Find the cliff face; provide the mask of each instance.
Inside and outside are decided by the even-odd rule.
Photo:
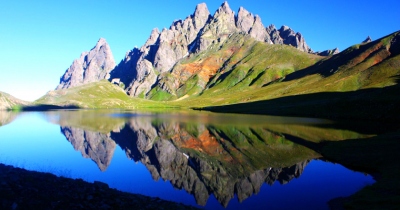
[[[201,57],[203,52],[211,50],[221,46],[225,41],[235,34],[241,34],[258,41],[270,44],[283,44],[292,46],[301,51],[311,53],[312,51],[306,43],[302,35],[285,26],[278,30],[272,25],[266,28],[263,24],[260,17],[252,14],[243,8],[240,8],[237,15],[231,10],[228,3],[224,2],[212,16],[204,3],[197,5],[194,13],[183,20],[174,21],[169,29],[164,29],[160,32],[158,29],[154,29],[145,44],[140,48],[135,48],[127,53],[124,59],[118,65],[115,69],[110,72],[110,81],[114,79],[123,86],[129,95],[134,96],[148,97],[150,91],[157,85],[164,91],[171,93],[177,91],[181,78],[176,75],[171,76],[169,73],[174,73],[173,67],[182,59],[197,55]],[[182,72],[188,77],[193,75],[197,72]],[[222,67],[223,63],[216,63],[215,66]],[[175,81],[167,82],[171,79]],[[216,46],[219,42],[220,46]]]
[[[110,48],[108,44],[104,38],[100,38],[97,43],[95,47],[88,52],[83,52],[79,59],[74,60],[70,67],[66,71],[60,79],[60,83],[55,90],[69,88],[109,78],[109,73],[115,66],[115,62]]]

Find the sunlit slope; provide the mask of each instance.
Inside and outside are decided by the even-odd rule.
[[[107,110],[81,110],[72,112],[70,111],[66,111],[50,112],[45,114],[45,116],[49,121],[62,127],[67,127],[78,128],[82,129],[86,131],[98,132],[99,133],[106,134],[112,131],[117,131],[121,129],[125,124],[125,119],[123,118],[112,117],[110,112]]]
[[[0,110],[6,110],[11,108],[15,106],[17,106],[26,105],[30,103],[16,98],[6,93],[0,91]]]
[[[300,51],[293,47],[285,45],[272,45],[257,41],[249,36],[237,33],[229,36],[224,40],[216,42],[205,51],[195,54],[191,54],[176,64],[171,71],[160,74],[158,83],[145,97],[155,100],[169,100],[194,98],[201,94],[209,96],[217,95],[229,90],[239,91],[244,90],[256,90],[269,83],[280,79],[287,75],[296,71],[310,66],[319,61],[322,57]],[[222,98],[220,99],[224,101],[229,101]]]
[[[231,106],[206,108],[214,111],[264,114],[344,118],[387,119],[396,115],[399,102],[397,97],[398,87],[397,82],[400,71],[400,32],[396,32],[373,42],[355,45],[338,54],[326,58],[302,52],[290,46],[282,45],[271,45],[259,42],[243,34],[234,34],[222,41],[215,43],[207,50],[197,54],[192,54],[178,62],[171,71],[165,72],[158,75],[158,81],[147,95],[141,95],[154,101],[128,97],[122,89],[105,81],[81,86],[65,90],[52,91],[34,103],[40,104],[71,105],[88,108],[124,108],[131,109],[149,107],[204,107],[236,104]],[[385,116],[380,116],[383,111]]]
[[[380,118],[376,112],[385,110],[389,113],[396,113],[396,104],[399,104],[397,79],[400,73],[400,35],[398,31],[386,37],[369,43],[352,46],[341,53],[325,59],[310,67],[288,75],[284,80],[266,86],[257,90],[225,91],[226,94],[220,94],[213,97],[201,96],[191,103],[201,106],[208,104],[223,105],[224,101],[218,102],[219,98],[224,97],[230,98],[227,104],[237,103],[241,104],[211,109],[215,111],[272,114],[298,115],[303,112],[307,116],[319,116],[328,117],[331,112],[338,117],[346,116],[353,117],[360,117],[364,115],[374,114],[374,118]],[[260,101],[246,104],[249,101]]]
[[[145,107],[148,108],[162,108],[166,106],[162,103],[155,102],[143,99],[133,98],[129,97],[120,87],[116,86],[105,80],[97,82],[88,84],[72,88],[52,91],[49,92],[44,96],[34,102],[36,104],[49,104],[61,106],[74,105],[83,108],[124,108],[133,109]]]

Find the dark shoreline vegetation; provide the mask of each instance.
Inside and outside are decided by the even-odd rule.
[[[0,164],[0,208],[3,209],[172,209],[198,209],[191,206],[141,195],[122,192],[115,189],[110,188],[107,184],[100,182],[89,183],[80,179],[73,179],[62,177],[47,173],[31,171],[2,164]]]
[[[8,109],[8,111],[17,111],[15,112],[24,111],[43,111],[60,110],[69,110],[80,109],[80,107],[79,106],[71,105],[63,106],[53,105],[43,104],[39,104],[37,105],[19,106],[15,106]]]
[[[382,88],[373,88],[347,92],[326,92],[289,96],[268,100],[219,106],[197,107],[192,108],[195,110],[201,110],[224,113],[251,114],[282,116],[310,117],[340,120],[346,119],[353,120],[363,120],[389,122],[400,122],[400,101],[397,97],[400,90],[400,84]]]

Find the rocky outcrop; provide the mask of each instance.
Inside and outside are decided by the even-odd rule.
[[[371,37],[369,36],[361,43],[368,43],[372,41]]]
[[[306,43],[303,36],[298,31],[297,33],[293,30],[287,26],[283,26],[278,30],[279,32],[279,34],[283,41],[283,44],[290,45],[300,50],[306,52],[311,53],[313,52],[309,46]]]
[[[122,83],[120,86],[124,87],[127,93],[132,96],[137,96],[146,97],[152,88],[158,86],[162,89],[170,93],[175,91],[179,86],[179,82],[180,78],[172,78],[173,82],[172,86],[165,83],[166,80],[170,80],[170,71],[181,59],[189,57],[193,54],[199,53],[211,49],[213,45],[223,42],[235,33],[240,33],[248,35],[256,40],[272,44],[283,44],[290,45],[304,52],[313,52],[306,43],[302,35],[285,26],[278,30],[272,25],[266,28],[263,24],[260,17],[252,14],[242,7],[239,10],[237,15],[232,11],[227,2],[224,2],[212,16],[204,3],[197,5],[194,13],[183,20],[175,20],[168,29],[164,29],[160,32],[158,29],[154,29],[145,44],[140,48],[135,48],[127,53],[125,57],[117,67],[110,72],[110,81],[117,78]]]
[[[274,44],[283,44],[283,40],[281,36],[280,35],[279,31],[276,29],[275,25],[272,24],[270,25],[266,28],[267,33],[270,35],[271,42]]]
[[[127,52],[124,59],[110,72],[110,77],[119,81],[118,84],[123,84],[123,88],[127,87],[137,75],[137,71],[132,71],[132,69],[136,69],[137,64],[142,53],[141,52],[138,48],[131,49],[133,50]]]
[[[323,52],[316,52],[315,54],[322,56],[328,56],[338,54],[340,52],[338,48],[334,48],[336,49],[321,51]]]
[[[80,151],[83,157],[92,159],[97,165],[101,171],[105,171],[111,162],[116,146],[116,143],[107,135],[96,132],[88,131],[79,128],[65,127],[61,127],[61,132],[66,138],[73,146],[75,150]]]
[[[272,44],[271,39],[266,29],[262,23],[261,18],[257,15],[255,15],[255,16],[242,7],[240,7],[238,12],[236,24],[239,30],[247,33],[252,37],[259,41],[263,41]]]
[[[199,32],[205,25],[209,18],[209,12],[205,3],[197,5],[195,12],[184,20],[178,20],[173,22],[169,29],[163,29],[160,33],[158,29],[153,29],[149,38],[141,48],[132,50],[133,53],[128,53],[124,60],[120,63],[116,69],[111,72],[111,78],[120,77],[126,88],[128,94],[135,96],[148,92],[157,80],[157,75],[163,72],[170,70],[177,61],[190,53],[192,43],[196,38]],[[128,74],[128,78],[124,77]]]
[[[74,60],[72,64],[66,71],[60,79],[60,83],[55,90],[69,88],[109,78],[109,72],[115,68],[115,62],[111,50],[108,44],[104,38],[100,38],[97,43],[95,47],[88,52],[83,52],[79,59]]]
[[[195,52],[200,52],[206,50],[214,42],[219,40],[217,39],[225,38],[229,35],[237,31],[235,23],[235,17],[234,13],[230,8],[227,2],[224,2],[217,10],[212,17],[204,27],[204,28],[199,35],[199,37],[196,41]]]

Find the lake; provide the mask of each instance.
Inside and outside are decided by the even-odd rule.
[[[170,113],[156,112],[126,112],[118,110],[97,111],[91,110],[72,110],[70,111],[28,112],[20,113],[0,112],[0,163],[42,172],[48,172],[61,176],[72,178],[80,178],[89,182],[100,181],[122,191],[146,195],[209,209],[328,209],[327,202],[335,198],[349,196],[375,182],[370,175],[348,169],[341,165],[327,161],[313,148],[323,141],[336,141],[375,136],[379,130],[369,129],[362,123],[353,122],[341,123],[318,119],[222,114],[191,111],[179,111]]]

